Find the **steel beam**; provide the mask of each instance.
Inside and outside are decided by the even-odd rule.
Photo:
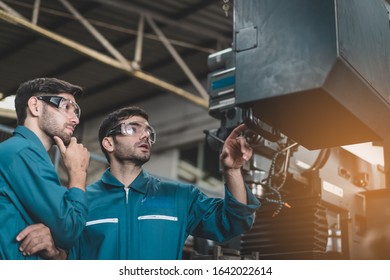
[[[44,37],[48,38],[84,55],[110,66],[118,69],[134,77],[154,85],[162,89],[175,94],[201,107],[208,108],[208,102],[202,98],[194,95],[194,94],[176,86],[151,75],[139,70],[129,71],[121,62],[72,40],[33,24],[28,21],[3,10],[0,10],[0,19],[5,21],[22,27],[37,33]]]

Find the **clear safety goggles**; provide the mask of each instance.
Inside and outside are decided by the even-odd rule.
[[[65,98],[61,96],[53,95],[43,95],[41,96],[37,96],[37,100],[41,100],[50,105],[70,115],[73,113],[79,120],[81,115],[81,110],[78,104],[75,102],[69,99]]]
[[[144,133],[146,133],[148,137],[151,144],[154,144],[156,141],[156,133],[153,127],[149,126],[144,126],[139,123],[135,122],[131,122],[129,123],[122,123],[116,126],[108,132],[107,136],[117,135],[118,134],[136,136],[140,136]]]

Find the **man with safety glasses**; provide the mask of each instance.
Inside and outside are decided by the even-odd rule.
[[[66,254],[63,249],[70,249],[78,238],[85,225],[87,213],[85,190],[87,171],[89,164],[89,153],[85,147],[77,142],[73,135],[74,131],[80,120],[80,108],[74,99],[84,93],[81,87],[53,78],[38,78],[26,82],[20,85],[16,93],[15,104],[18,125],[15,130],[13,136],[0,144],[0,223],[1,227],[0,242],[0,259],[63,259]],[[58,147],[69,176],[69,182],[67,187],[63,187],[47,152],[56,143]]]
[[[221,158],[224,168],[224,176],[226,184],[225,199],[210,198],[202,193],[194,186],[186,183],[162,180],[145,172],[141,167],[150,159],[152,147],[156,140],[156,132],[149,123],[147,113],[139,107],[126,107],[109,114],[103,121],[99,130],[99,143],[110,165],[99,180],[87,188],[89,211],[86,226],[78,243],[71,252],[70,259],[181,259],[184,244],[189,234],[218,241],[225,241],[250,229],[254,220],[254,213],[260,203],[245,185],[240,168],[252,155],[252,150],[246,142],[245,138],[239,135],[246,129],[244,125],[237,127],[225,141]]]

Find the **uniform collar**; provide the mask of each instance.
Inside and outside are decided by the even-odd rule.
[[[18,125],[20,126],[17,126],[13,133],[15,135],[19,135],[22,137],[32,141],[32,142],[40,148],[46,151],[46,149],[43,144],[42,142],[34,132],[26,127],[22,125]]]
[[[145,194],[147,190],[147,184],[149,176],[144,170],[143,170],[142,169],[140,173],[130,185],[129,187],[137,191],[138,192]],[[114,177],[110,171],[109,167],[103,174],[101,179],[104,184],[111,185],[111,186],[124,188],[125,186],[115,177]]]

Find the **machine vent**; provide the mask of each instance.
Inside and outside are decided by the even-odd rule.
[[[284,208],[276,217],[272,217],[276,205],[268,204],[263,204],[256,213],[256,221],[251,231],[241,237],[241,253],[246,254],[253,252],[259,252],[259,259],[323,259],[325,254],[328,235],[328,229],[325,209],[318,198],[304,198],[300,198],[290,199],[291,208]]]

